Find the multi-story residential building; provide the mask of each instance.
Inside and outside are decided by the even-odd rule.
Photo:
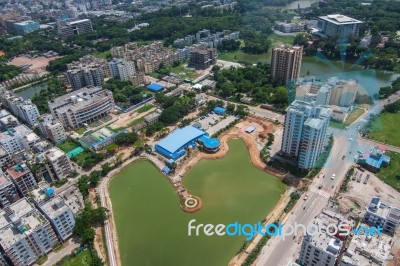
[[[337,80],[337,81],[333,88],[332,87],[329,103],[331,105],[335,105],[343,107],[348,107],[352,106],[355,100],[359,85],[358,85],[357,81],[353,80],[342,81]]]
[[[92,64],[88,65],[84,65],[77,65],[71,66],[70,64],[70,68],[66,73],[68,81],[74,91],[88,86],[101,86],[103,82],[104,78],[103,70],[100,65]]]
[[[20,34],[24,34],[32,32],[38,30],[40,27],[39,23],[37,21],[33,21],[29,20],[30,21],[15,22],[14,25],[14,29],[16,33]]]
[[[318,266],[316,265],[333,266],[338,261],[340,253],[344,245],[342,240],[324,231],[328,225],[334,224],[337,226],[340,224],[344,225],[349,224],[344,218],[339,215],[328,210],[324,211],[316,217],[313,222],[313,226],[308,226],[306,234],[303,239],[298,261],[302,266]]]
[[[24,125],[19,125],[13,128],[10,128],[6,131],[0,133],[0,143],[5,149],[8,153],[13,154],[25,150],[29,150],[33,148],[33,145],[41,140],[39,136],[38,136],[31,130]]]
[[[147,74],[151,73],[159,69],[160,65],[169,66],[174,62],[179,60],[179,56],[177,52],[175,52],[168,48],[165,48],[161,42],[155,42],[149,45],[140,46],[136,43],[132,42],[120,47],[114,47],[111,49],[111,53],[114,58],[121,58],[129,62],[134,62],[135,70],[137,74],[143,72]]]
[[[59,36],[63,38],[69,37],[70,36],[77,35],[88,32],[93,31],[92,22],[88,19],[81,19],[83,20],[71,21],[65,21],[59,22],[58,31]]]
[[[275,83],[280,84],[286,84],[287,81],[296,79],[300,76],[300,72],[303,49],[303,46],[280,45],[273,48],[272,52],[271,63],[271,78]]]
[[[318,19],[318,28],[322,34],[333,37],[334,36],[346,37],[352,35],[359,36],[360,25],[364,22],[343,15],[337,14],[331,14],[333,15],[321,16]]]
[[[92,55],[86,55],[82,57],[77,61],[74,61],[68,64],[67,65],[68,70],[71,70],[78,66],[95,66],[101,69],[102,69],[104,78],[109,77],[110,77],[110,74],[107,60],[105,59],[95,57]]]
[[[15,266],[29,266],[34,264],[38,259],[38,258],[47,254],[59,243],[57,237],[48,220],[28,202],[27,198],[23,198],[12,204],[6,208],[0,211],[0,244],[5,254]]]
[[[39,208],[46,217],[49,220],[58,236],[63,242],[67,240],[72,234],[73,229],[75,224],[74,216],[71,210],[66,204],[63,198],[57,195],[52,195],[49,200],[42,205],[39,205]]]
[[[18,194],[15,186],[11,180],[3,174],[2,170],[1,172],[0,177],[0,208],[4,208],[8,206],[19,199],[20,198]]]
[[[298,23],[293,23],[279,22],[275,22],[275,29],[281,32],[286,33],[299,32],[304,30],[304,25],[302,25]]]
[[[56,147],[54,147],[44,152],[43,156],[47,159],[45,164],[48,171],[50,175],[50,177],[53,181],[60,180],[66,178],[71,175],[72,171],[71,163],[70,162],[66,155],[63,151]]]
[[[386,232],[392,235],[394,235],[395,232],[400,223],[400,209],[393,207],[388,204],[381,201],[379,197],[373,197],[365,212],[364,217],[364,221],[368,224],[376,227],[380,226]]]
[[[0,125],[3,130],[7,130],[9,128],[13,128],[19,125],[21,125],[20,124],[17,118],[14,116],[10,114],[11,115],[5,116],[0,118]]]
[[[33,126],[37,121],[38,116],[40,115],[37,106],[30,101],[32,100],[25,100],[21,97],[16,96],[12,91],[9,91],[3,88],[0,88],[0,94],[1,102],[3,103],[4,107],[8,109],[11,113],[25,122],[30,126]]]
[[[66,140],[67,138],[64,128],[60,121],[56,119],[50,114],[43,114],[39,119],[39,128],[41,132],[46,138],[50,139],[53,143],[58,144]]]
[[[0,169],[4,170],[10,167],[15,164],[14,159],[13,161],[13,157],[0,143]]]
[[[112,111],[114,107],[114,101],[112,91],[104,90],[100,87],[88,87],[64,95],[54,99],[49,102],[49,107],[54,118],[58,119],[66,129],[74,129],[87,123],[90,123],[104,117]]]
[[[125,81],[128,80],[135,75],[135,67],[133,62],[129,62],[123,59],[119,58],[114,58],[113,60],[108,63],[111,77],[116,77],[120,79]]]
[[[313,167],[317,159],[321,153],[325,144],[326,134],[331,114],[331,108],[324,106],[314,106],[310,103],[296,100],[289,107],[285,119],[283,138],[281,147],[281,151],[287,156],[297,160],[298,167],[304,169],[309,169]]]
[[[199,69],[205,69],[215,64],[216,64],[217,56],[217,50],[214,48],[210,48],[202,46],[198,46],[191,49],[189,53],[189,66],[192,67]]]
[[[20,165],[14,165],[16,166],[10,168],[5,171],[5,175],[14,183],[21,196],[25,197],[29,197],[29,192],[36,188],[37,188],[37,183],[31,171],[26,165],[27,164],[22,164]]]

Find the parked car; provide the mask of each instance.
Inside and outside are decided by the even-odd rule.
[[[335,179],[336,175],[334,173],[331,178],[332,180]]]

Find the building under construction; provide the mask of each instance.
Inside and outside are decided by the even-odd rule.
[[[217,52],[215,48],[211,48],[199,46],[194,48],[190,50],[189,63],[189,67],[192,67],[198,69],[205,69],[212,65],[216,64],[217,58]]]

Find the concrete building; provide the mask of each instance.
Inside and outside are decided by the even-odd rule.
[[[15,164],[14,159],[13,161],[13,157],[0,143],[0,169],[4,170],[10,167]]]
[[[338,80],[333,88],[330,96],[329,103],[331,105],[336,105],[342,107],[348,107],[352,106],[355,100],[359,85],[358,84],[355,80],[340,81]]]
[[[37,21],[27,20],[29,21],[17,22],[13,23],[15,32],[19,34],[24,34],[32,32],[38,30],[40,27],[39,23]]]
[[[71,70],[77,67],[82,66],[89,66],[89,67],[93,66],[101,69],[103,73],[102,73],[105,78],[110,77],[110,74],[107,60],[105,59],[95,57],[92,55],[86,55],[82,57],[77,61],[74,61],[68,64],[67,65],[68,70]]]
[[[343,247],[343,241],[335,236],[333,236],[321,230],[317,231],[322,225],[325,229],[328,224],[335,224],[337,225],[343,222],[340,217],[338,220],[338,216],[330,211],[324,211],[315,218],[313,222],[313,227],[309,227],[306,234],[303,239],[298,261],[300,265],[307,266],[315,266],[319,265],[330,266],[334,266],[338,259],[341,251]]]
[[[321,16],[318,19],[318,28],[321,33],[325,35],[333,37],[334,36],[347,37],[351,34],[357,36],[359,35],[360,26],[364,22],[343,15],[337,14],[331,14],[333,15]]]
[[[85,88],[69,93],[54,99],[49,102],[49,107],[54,118],[58,119],[66,129],[74,129],[84,125],[84,124],[93,122],[109,114],[114,109],[114,101],[112,91],[104,90],[100,87],[91,87],[89,88]]]
[[[129,62],[123,59],[119,58],[114,58],[113,60],[108,63],[111,77],[116,78],[118,78],[125,81],[130,79],[131,77],[135,76],[135,67],[133,62]]]
[[[71,210],[66,204],[64,200],[61,196],[55,195],[49,195],[50,199],[43,204],[38,206],[38,207],[50,222],[61,241],[65,242],[72,234],[73,229],[75,224],[74,216]]]
[[[32,149],[34,144],[42,140],[34,132],[24,125],[20,125],[13,128],[11,128],[4,132],[0,132],[0,143],[8,153],[13,154],[17,153],[24,150],[28,150]]]
[[[216,64],[217,58],[217,50],[214,48],[210,48],[201,46],[197,46],[199,47],[192,48],[189,53],[189,67],[193,67],[197,69],[205,69],[215,64]]]
[[[70,69],[66,73],[68,81],[74,91],[84,87],[93,86],[101,86],[103,82],[104,78],[103,70],[101,66],[96,64],[92,64],[86,65],[82,64],[78,65],[73,65],[69,64]]]
[[[13,128],[19,125],[20,125],[19,120],[14,116],[10,114],[10,115],[5,116],[0,118],[0,125],[3,130],[7,130],[9,128]]]
[[[301,46],[279,45],[281,46],[274,47],[272,51],[271,64],[271,78],[275,83],[280,84],[286,84],[287,81],[295,79],[300,76],[300,72],[303,49],[303,47]]]
[[[0,179],[0,208],[2,209],[8,206],[19,199],[20,198],[18,194],[15,186],[11,180],[8,177],[7,178],[1,170]]]
[[[326,134],[331,114],[330,108],[323,106],[315,106],[307,102],[296,100],[289,107],[286,115],[281,150],[286,156],[297,160],[298,167],[304,169],[311,169],[314,165],[317,159],[321,153],[325,144]]]
[[[88,32],[93,31],[92,22],[88,19],[81,19],[83,20],[71,21],[63,21],[59,23],[58,29],[58,33],[61,38],[65,38],[70,36],[77,35]]]
[[[16,166],[10,168],[5,171],[5,175],[14,183],[21,196],[25,197],[29,197],[29,192],[36,188],[37,188],[37,183],[31,171],[26,165],[27,164],[22,164],[20,165],[14,165]]]
[[[23,198],[0,211],[0,244],[5,254],[11,261],[14,266],[26,266],[33,265],[38,259],[38,258],[47,254],[59,243],[57,239],[56,235],[49,222],[45,217],[30,204],[27,199]]]
[[[60,180],[66,178],[70,176],[73,170],[72,169],[71,164],[65,153],[63,151],[56,147],[52,147],[52,148],[44,152],[44,156],[46,159],[46,164],[45,164],[48,171],[52,180],[53,181]]]
[[[364,235],[354,235],[349,243],[347,248],[343,254],[339,266],[362,266],[366,265],[371,266],[379,266],[390,265],[389,262],[393,260],[393,256],[391,250],[393,243],[393,238],[389,236],[384,234],[381,236],[373,236],[362,234]],[[361,226],[366,226],[363,224],[361,224]]]
[[[286,33],[299,32],[304,30],[304,25],[302,25],[298,23],[277,22],[276,21],[274,26],[275,30],[277,30],[281,32]]]
[[[38,116],[40,115],[36,105],[31,102],[31,100],[24,100],[23,98],[16,95],[11,91],[9,91],[3,88],[0,88],[0,94],[1,102],[3,103],[4,107],[8,109],[11,113],[22,120],[30,126],[33,126],[37,121]]]
[[[50,114],[43,114],[39,119],[39,128],[41,132],[43,135],[54,143],[57,144],[64,142],[67,138],[64,128],[60,121],[56,119]]]
[[[395,232],[400,223],[400,209],[393,207],[388,204],[383,202],[377,197],[372,197],[371,201],[366,210],[364,217],[364,221],[368,224],[376,227],[380,226],[386,232],[391,235],[394,235]]]

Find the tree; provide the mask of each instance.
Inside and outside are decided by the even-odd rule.
[[[135,132],[131,132],[129,133],[123,133],[118,135],[115,139],[115,144],[120,145],[132,145],[137,141],[139,137],[137,133]]]

